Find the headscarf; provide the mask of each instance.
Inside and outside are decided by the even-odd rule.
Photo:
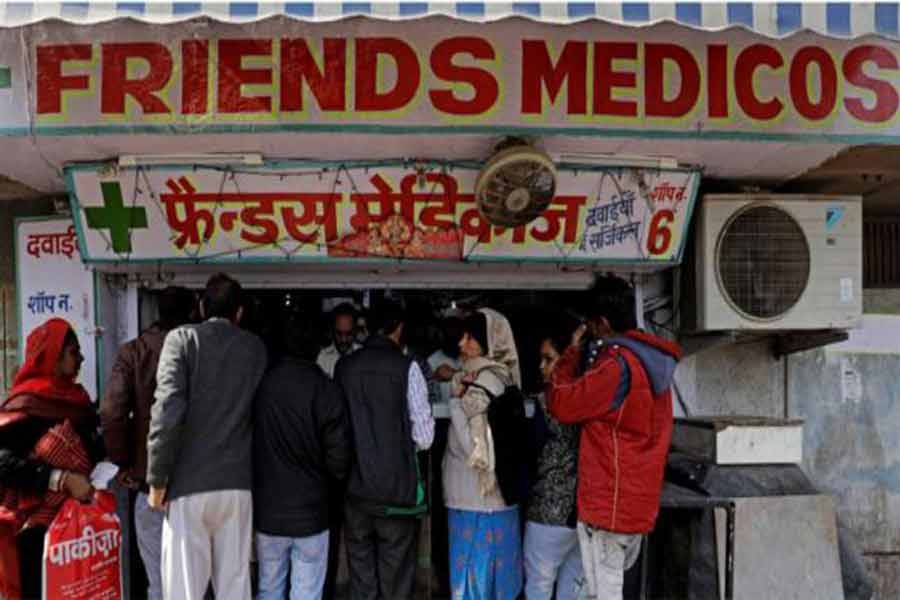
[[[25,361],[15,377],[13,387],[0,409],[0,426],[17,422],[28,415],[64,420],[43,435],[29,456],[53,467],[89,474],[91,465],[87,453],[72,423],[91,417],[93,412],[89,395],[83,387],[72,380],[56,376],[55,371],[71,327],[64,319],[52,318],[34,330],[27,338]],[[29,493],[16,489],[0,486],[0,579],[0,596],[16,597],[20,591],[18,567],[19,559],[15,536],[26,523],[49,525],[66,496],[63,492]]]
[[[487,345],[484,356],[466,360],[463,371],[476,374],[476,384],[488,372],[506,385],[521,386],[521,378],[518,355],[511,326],[506,318],[498,312],[489,308],[483,308],[478,311],[484,315],[487,327]],[[485,497],[498,491],[495,469],[495,458],[492,436],[486,415],[491,398],[476,386],[470,386],[462,396],[462,408],[469,420],[470,435],[473,443],[472,451],[467,462],[468,466],[478,472],[480,493]]]
[[[67,410],[85,408],[91,405],[90,397],[84,387],[74,381],[55,374],[56,366],[62,354],[67,333],[72,329],[66,320],[53,317],[31,332],[27,339],[25,361],[15,377],[12,388],[3,406],[4,409],[18,409],[21,402],[15,402],[25,395],[39,398],[43,403],[62,404]]]
[[[478,311],[485,315],[487,323],[487,335],[488,347],[486,351],[487,358],[492,361],[501,364],[507,368],[513,385],[521,387],[521,376],[519,359],[512,329],[506,317],[491,308],[483,308]]]

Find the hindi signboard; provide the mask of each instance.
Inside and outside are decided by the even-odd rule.
[[[66,172],[85,262],[177,261],[266,262],[298,260],[421,259],[467,261],[517,261],[596,262],[667,265],[679,262],[700,175],[693,170],[608,167],[560,168],[555,198],[543,215],[527,225],[508,229],[491,225],[479,212],[473,192],[479,166],[447,163],[326,165],[306,163],[271,163],[261,168],[223,168],[198,165],[118,168],[105,164],[71,166]]]
[[[70,218],[20,219],[16,224],[16,255],[19,331],[19,363],[23,361],[27,337],[34,329],[53,317],[65,319],[77,334],[84,359],[79,380],[93,399],[97,399],[97,377],[94,291],[93,274],[86,270],[78,251],[74,224]]]

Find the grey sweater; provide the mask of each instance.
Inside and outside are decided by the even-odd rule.
[[[188,495],[219,490],[250,490],[252,486],[252,410],[254,394],[266,368],[266,350],[259,338],[223,319],[213,318],[201,324],[177,328],[167,335],[160,357],[157,373],[157,383],[148,440],[148,483],[155,487],[168,486],[167,500]]]

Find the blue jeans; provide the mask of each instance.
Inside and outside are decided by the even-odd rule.
[[[290,577],[290,600],[318,600],[322,598],[322,592],[325,580],[328,562],[329,533],[327,530],[316,535],[299,538],[272,536],[260,533],[256,534],[257,556],[259,564],[259,591],[256,600],[283,600],[286,596]]]
[[[136,498],[134,520],[139,552],[144,566],[148,581],[148,589],[147,594],[148,600],[163,600],[162,587],[161,554],[162,546],[162,533],[164,517],[164,513],[152,510],[149,506],[147,494],[140,492]]]
[[[527,521],[525,530],[523,554],[526,580],[525,591],[527,600],[550,600],[553,596],[554,582],[557,588],[556,600],[575,600],[583,583],[583,570],[577,530],[561,526],[553,526]]]

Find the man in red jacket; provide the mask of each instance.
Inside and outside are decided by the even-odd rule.
[[[636,329],[634,293],[628,284],[619,278],[598,278],[587,322],[572,335],[572,343],[557,363],[546,392],[549,412],[562,423],[577,423],[582,425],[579,453],[577,503],[578,531],[589,597],[604,600],[622,597],[624,573],[635,561],[639,553],[641,536],[653,528],[658,512],[665,465],[672,432],[671,385],[680,350],[675,344]]]

